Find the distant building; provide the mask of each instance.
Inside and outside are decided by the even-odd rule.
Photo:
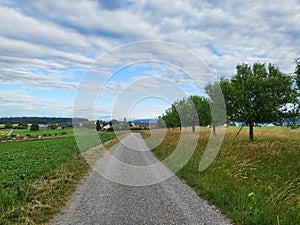
[[[62,123],[58,123],[58,128],[64,129],[67,128],[72,128],[73,127],[71,123],[69,122],[60,122]]]

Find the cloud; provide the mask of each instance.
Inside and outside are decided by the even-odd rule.
[[[73,30],[67,30],[60,26],[56,24],[43,22],[36,20],[17,11],[6,7],[0,7],[0,15],[1,25],[0,34],[1,36],[17,40],[22,40],[30,43],[55,46],[61,49],[80,48],[89,48],[90,46],[85,37],[77,33]]]
[[[16,84],[16,83],[28,86],[50,89],[75,89],[77,86],[77,84],[73,82],[64,82],[55,78],[55,76],[47,75],[49,76],[35,74],[31,72],[20,71],[16,70],[7,69],[3,68],[5,69],[0,69],[0,81],[7,84]]]
[[[62,102],[43,98],[39,98],[34,96],[29,95],[26,91],[18,90],[2,90],[1,93],[0,100],[1,116],[11,116],[12,111],[16,116],[21,116],[25,115],[29,116],[46,114],[47,115],[55,115],[57,116],[70,115],[71,111],[71,104],[62,103]]]
[[[137,49],[129,49],[122,53],[124,57],[119,58],[112,54],[105,58],[98,67],[93,67],[89,72],[92,77],[99,73],[104,77],[109,75],[121,65],[128,65],[141,59],[149,59],[159,52],[169,53],[161,56],[161,61],[170,62],[177,60],[181,69],[187,72],[198,72],[199,80],[203,86],[206,80],[211,80],[221,76],[230,76],[235,73],[235,66],[239,63],[269,62],[277,64],[282,71],[288,73],[295,71],[294,59],[300,56],[300,28],[299,24],[300,14],[300,5],[298,0],[291,0],[288,5],[279,0],[269,1],[239,1],[229,0],[225,2],[220,0],[203,1],[191,0],[151,0],[131,1],[70,1],[39,0],[17,1],[13,0],[9,1],[3,0],[0,4],[0,81],[8,85],[18,84],[32,88],[63,90],[75,90],[80,80],[81,72],[88,68],[98,58],[117,46],[131,42],[145,40],[152,40],[169,41],[188,48],[202,60],[204,64],[185,67],[192,64],[192,59],[174,49],[170,50],[162,46],[156,49],[143,48]],[[192,83],[177,71],[168,70],[164,73],[170,81],[181,84],[187,88]],[[154,81],[142,84],[128,87],[126,91],[135,92],[140,92],[148,88],[157,89],[156,93],[163,92]],[[128,86],[128,82],[118,81],[111,84],[111,92],[118,92]],[[160,76],[157,72],[149,70],[150,74],[154,79]],[[92,84],[96,87],[86,87],[94,89],[99,88],[99,84]],[[209,72],[201,70],[206,66]],[[144,74],[138,74],[142,79]]]

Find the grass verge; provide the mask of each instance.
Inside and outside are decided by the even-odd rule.
[[[222,147],[217,157],[207,170],[200,172],[198,170],[199,163],[205,149],[210,133],[210,129],[206,128],[202,128],[196,149],[190,161],[176,174],[199,194],[222,211],[227,216],[238,224],[260,224],[293,225],[300,224],[300,145],[299,138],[300,130],[294,130],[278,127],[267,128],[263,127],[261,128],[255,128],[255,134],[257,138],[254,142],[248,142],[248,134],[247,130],[243,130],[235,140],[234,137],[238,130],[237,128],[227,128],[225,139]],[[169,130],[161,144],[153,149],[154,154],[161,160],[169,156],[176,147],[180,134],[179,130]],[[149,132],[142,135],[149,138]]]

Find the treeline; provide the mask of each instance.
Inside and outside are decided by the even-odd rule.
[[[205,92],[208,97],[193,96],[174,102],[170,108],[166,110],[165,114],[158,118],[158,126],[161,127],[175,128],[185,126],[191,126],[194,132],[197,125],[203,126],[212,125],[214,133],[216,126],[222,125],[227,122],[243,122],[243,124],[249,126],[249,140],[253,140],[254,136],[253,132],[253,128],[256,124],[263,123],[268,123],[287,124],[292,127],[297,127],[297,120],[300,114],[300,60],[296,59],[296,66],[294,74],[285,74],[280,71],[279,68],[272,64],[267,65],[259,63],[251,65],[245,64],[237,65],[236,70],[236,74],[230,78],[220,78],[214,83],[207,84],[205,88]]]
[[[18,124],[22,123],[27,124],[34,124],[32,123],[41,124],[62,123],[66,122],[67,123],[72,123],[72,118],[58,117],[2,117],[4,118],[0,118],[0,124],[8,124],[6,123],[14,124]],[[88,122],[88,119],[80,118],[76,118],[76,122]]]

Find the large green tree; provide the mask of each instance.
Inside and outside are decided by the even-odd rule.
[[[199,123],[200,126],[207,126],[211,124],[211,115],[209,101],[208,99],[203,97],[197,96],[193,95],[195,96],[191,96],[190,98],[192,101],[197,111]]]
[[[173,103],[178,113],[180,121],[180,127],[192,127],[192,132],[195,132],[195,126],[199,125],[199,121],[198,117],[197,110],[191,97],[187,98],[184,98],[180,100]]]
[[[210,83],[205,86],[205,92],[209,97],[209,104],[210,110],[211,124],[213,128],[213,134],[216,134],[216,126],[220,126],[225,124],[226,122],[226,110],[223,93],[221,88],[217,81],[213,83],[214,84]]]
[[[245,64],[237,65],[237,73],[230,79],[221,79],[220,83],[225,99],[228,117],[232,121],[240,121],[249,126],[249,140],[254,140],[253,128],[255,123],[264,123],[277,122],[282,123],[288,119],[295,117],[294,110],[295,104],[297,101],[297,96],[295,88],[293,86],[293,77],[282,73],[277,67],[271,64],[267,65],[256,62],[253,66]]]
[[[176,109],[176,106],[174,102],[171,107],[172,108],[167,109],[164,115],[162,117],[162,121],[163,119],[165,123],[167,127],[167,128],[171,128],[174,129],[181,126],[179,115]]]
[[[187,127],[192,127],[192,131],[195,132],[195,127],[199,125],[204,126],[209,125],[211,121],[209,104],[208,99],[197,96],[190,96],[190,97],[175,101],[170,108],[166,110],[165,114],[159,118],[158,123],[160,127],[163,124],[161,120],[163,120],[168,128]]]

